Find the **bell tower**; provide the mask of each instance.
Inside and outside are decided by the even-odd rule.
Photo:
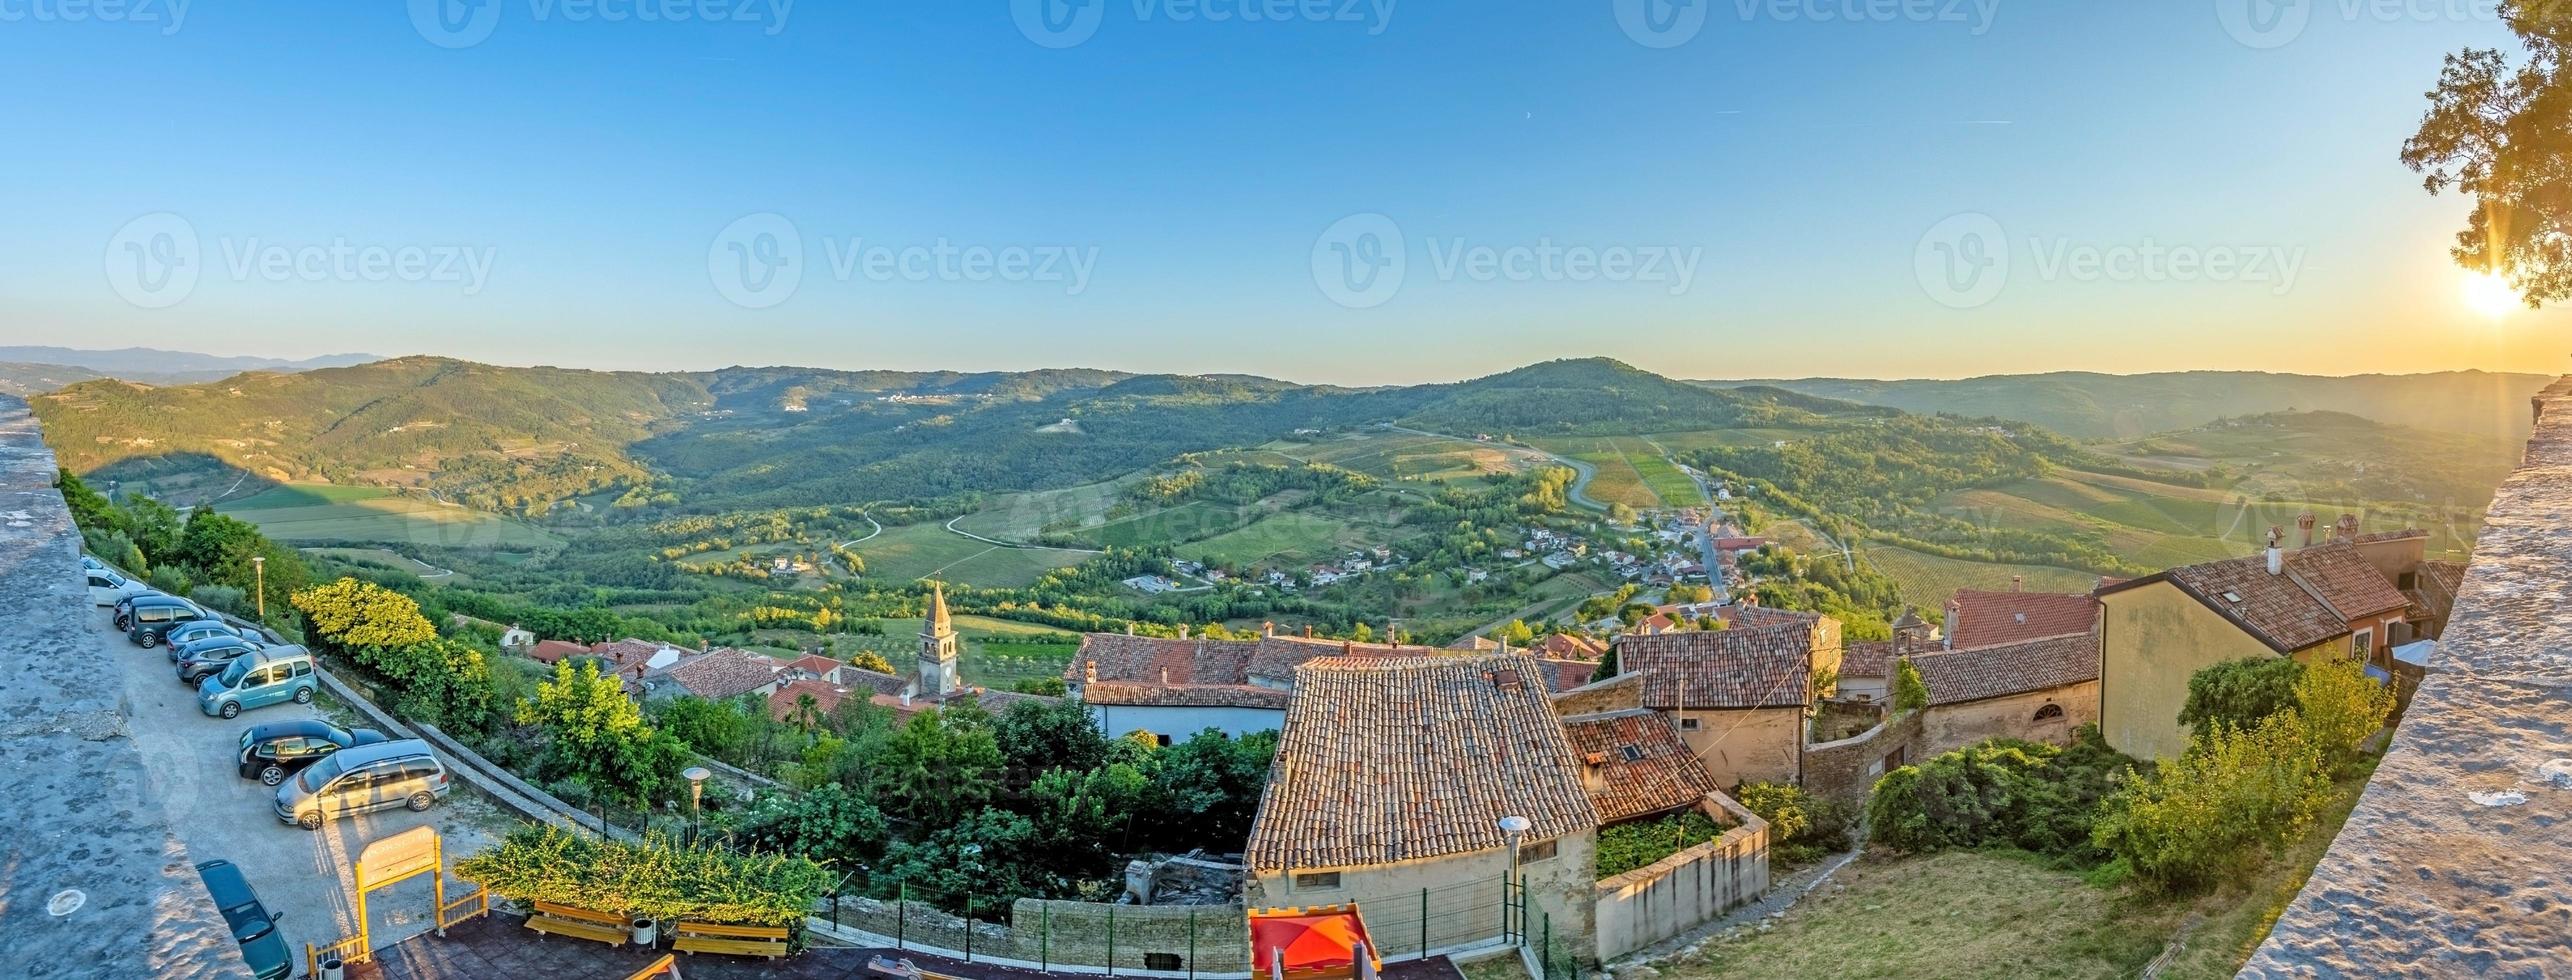
[[[941,584],[934,582],[932,599],[920,638],[918,657],[918,692],[921,697],[932,700],[943,700],[963,690],[959,669],[959,639],[953,627]]]

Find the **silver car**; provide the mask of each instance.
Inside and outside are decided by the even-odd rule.
[[[275,811],[281,821],[315,831],[341,816],[397,807],[424,812],[451,790],[448,774],[427,743],[414,738],[350,747],[334,752],[277,787]]]

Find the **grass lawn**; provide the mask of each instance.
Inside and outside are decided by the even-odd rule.
[[[1474,478],[1500,472],[1515,472],[1544,461],[1539,457],[1498,443],[1477,443],[1405,433],[1354,433],[1308,441],[1283,441],[1269,444],[1264,450],[1317,463],[1324,463],[1390,480],[1443,481]]]
[[[866,576],[895,582],[927,578],[986,587],[1013,587],[1031,584],[1047,571],[1078,564],[1092,556],[1081,552],[1000,547],[951,533],[935,522],[885,528],[883,533],[853,547],[866,563]]]
[[[1244,507],[1202,500],[1198,500],[1113,521],[1078,532],[1078,537],[1095,548],[1133,547],[1157,544],[1174,544],[1218,535],[1249,523],[1262,509],[1256,504]]]
[[[1886,546],[1861,544],[1862,558],[1896,581],[1904,601],[1932,610],[1940,608],[1959,589],[2009,590],[2012,575],[2023,576],[2023,589],[2039,592],[2086,592],[2096,585],[2097,575],[2050,566],[1989,563],[1953,559]]]
[[[1306,564],[1338,557],[1351,550],[1380,543],[1388,536],[1385,529],[1307,510],[1276,513],[1239,529],[1187,545],[1181,549],[1183,555],[1243,566],[1265,563]]]
[[[956,521],[958,529],[1001,540],[1032,541],[1049,527],[1070,529],[1099,523],[1137,477],[1130,476],[1104,482],[1063,489],[1001,495],[981,509]]]
[[[291,542],[395,542],[454,548],[524,549],[557,547],[559,539],[538,527],[491,513],[434,501],[425,496],[380,488],[317,484],[285,484],[218,507],[219,512],[256,524],[268,537]]]

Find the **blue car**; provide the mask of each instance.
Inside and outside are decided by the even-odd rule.
[[[272,914],[266,909],[237,866],[226,860],[216,859],[197,864],[196,870],[240,946],[245,963],[259,980],[284,980],[292,974],[292,957],[286,943],[276,927],[283,914]]]
[[[197,699],[204,714],[230,719],[238,716],[242,711],[288,701],[308,705],[316,696],[318,681],[310,655],[302,646],[283,646],[244,653],[218,674],[209,675],[199,682]]]

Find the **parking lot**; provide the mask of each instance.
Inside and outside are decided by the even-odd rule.
[[[193,860],[227,859],[240,866],[269,909],[285,915],[280,925],[301,967],[304,943],[324,944],[355,933],[354,860],[369,842],[423,825],[435,826],[443,837],[447,866],[485,847],[517,821],[481,794],[456,780],[450,796],[425,813],[396,809],[341,818],[315,833],[282,823],[273,815],[274,789],[238,775],[235,760],[242,730],[263,723],[315,717],[346,727],[365,727],[348,708],[325,698],[309,706],[288,702],[248,711],[231,721],[205,715],[197,707],[193,688],[180,684],[164,648],[142,649],[111,628],[109,609],[93,609],[94,654],[116,665],[130,713],[132,735],[154,785],[121,795],[126,800],[159,800]],[[373,945],[380,948],[433,928],[431,880],[424,876],[369,895]],[[450,877],[450,899],[465,889]]]

